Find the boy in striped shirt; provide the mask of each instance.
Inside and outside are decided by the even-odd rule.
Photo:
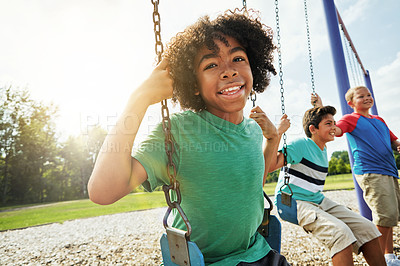
[[[386,265],[384,257],[379,245],[378,237],[381,235],[372,222],[347,208],[325,197],[322,191],[328,171],[328,163],[326,143],[334,140],[336,128],[334,117],[336,110],[331,105],[322,107],[317,107],[307,110],[303,118],[303,127],[307,137],[298,139],[288,144],[286,149],[289,179],[289,186],[293,193],[292,197],[297,203],[297,224],[320,241],[329,251],[333,265],[353,265],[352,252],[358,253],[362,252],[369,265]],[[278,151],[276,146],[277,156],[271,163],[270,172],[284,166],[284,155],[282,150]],[[284,186],[284,171],[281,171],[276,189],[276,196],[284,192],[291,193],[288,186]]]

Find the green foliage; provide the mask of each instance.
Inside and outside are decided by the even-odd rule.
[[[394,150],[394,155],[396,163],[397,169],[400,169],[400,156],[399,152],[395,151]]]
[[[280,171],[280,169],[278,169],[268,174],[266,181],[266,183],[277,182],[278,180],[279,175]]]
[[[329,175],[342,174],[350,173],[351,172],[351,168],[347,151],[335,151],[334,153],[333,151],[331,158],[329,162],[328,173]]]
[[[333,158],[342,159],[345,164],[350,164],[348,152],[346,151],[336,151],[332,153],[331,157]]]
[[[60,143],[56,135],[55,120],[58,111],[56,106],[48,105],[32,100],[26,90],[15,89],[11,87],[5,88],[0,88],[0,197],[2,205],[60,201],[65,200],[79,199],[87,197],[87,183],[93,168],[94,162],[104,139],[106,132],[98,126],[92,127],[85,135],[71,136],[64,142]]]

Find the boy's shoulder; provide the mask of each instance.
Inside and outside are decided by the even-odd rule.
[[[377,115],[370,115],[370,117],[366,117],[358,113],[352,112],[354,113],[346,114],[338,121],[339,123],[344,121],[348,123],[355,124],[356,124],[359,119],[363,117],[368,119],[369,118],[376,119],[381,121],[386,124],[383,118]]]
[[[288,145],[307,145],[311,144],[308,142],[313,141],[310,138],[306,137],[300,137],[295,139],[294,139],[290,141],[289,141]]]
[[[359,114],[354,112],[352,113],[351,113],[343,115],[343,117],[339,120],[357,120],[362,116]]]
[[[307,147],[313,146],[314,141],[307,137],[299,137],[301,138],[297,138],[291,141],[289,141],[288,146],[289,148],[294,150],[298,152],[304,151],[304,150],[309,148]]]
[[[198,115],[198,113],[196,112],[194,112],[190,110],[187,110],[183,111],[174,113],[171,115],[171,119],[175,119],[180,120],[178,119],[183,119],[194,116],[194,115]]]
[[[343,130],[351,128],[350,132],[351,131],[354,130],[355,126],[356,126],[358,121],[361,116],[360,114],[353,112],[354,113],[346,114],[341,118],[337,121],[336,125]]]
[[[377,119],[381,121],[386,124],[386,123],[383,118],[377,115],[371,115],[372,118]]]

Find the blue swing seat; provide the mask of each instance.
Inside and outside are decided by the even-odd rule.
[[[163,260],[163,265],[168,266],[177,266],[181,265],[184,266],[188,265],[195,266],[205,266],[203,255],[198,247],[194,242],[188,241],[184,238],[185,231],[169,227],[166,232],[171,236],[169,240],[166,233],[161,236],[160,242]],[[269,208],[265,208],[263,221],[257,230],[266,240],[272,249],[277,250],[280,254],[281,246],[281,224],[277,217],[269,214],[272,208],[272,204]]]
[[[194,242],[188,241],[187,244],[187,248],[189,256],[189,262],[188,264],[184,264],[182,265],[200,266],[204,266],[205,264],[203,255],[198,247]],[[168,240],[166,232],[161,237],[160,241],[162,254],[163,261],[163,265],[168,266],[179,266],[179,264],[173,263]]]
[[[273,215],[270,215],[270,209],[265,208],[264,211],[264,218],[262,223],[259,227],[257,231],[264,237],[271,248],[279,252],[280,254],[281,246],[281,224],[277,217]]]
[[[292,223],[298,225],[297,212],[297,205],[296,200],[291,197],[290,198],[290,206],[282,202],[282,196],[283,195],[279,194],[275,197],[277,197],[276,201],[277,203],[277,211],[281,219]]]
[[[176,266],[183,265],[200,266],[204,266],[205,264],[203,255],[197,245],[193,242],[187,240],[187,249],[189,257],[189,264],[182,263],[177,264],[171,260],[173,260],[171,255],[169,242],[166,233],[164,233],[160,240],[163,262],[163,266]],[[264,209],[264,218],[263,222],[258,229],[259,233],[264,236],[270,247],[280,253],[281,247],[281,224],[277,217],[273,215],[269,215],[270,209]]]

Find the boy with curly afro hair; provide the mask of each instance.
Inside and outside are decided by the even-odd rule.
[[[270,73],[277,74],[272,63],[274,46],[272,40],[272,30],[262,25],[258,19],[250,20],[245,16],[238,14],[227,14],[227,13],[212,21],[207,16],[199,19],[194,25],[190,26],[183,32],[178,33],[171,41],[167,49],[164,54],[164,58],[168,60],[169,64],[171,77],[174,81],[174,99],[179,101],[182,108],[197,111],[205,110],[205,103],[203,99],[194,93],[198,87],[194,62],[198,51],[204,46],[215,53],[219,52],[215,40],[219,40],[227,44],[225,36],[229,36],[237,40],[241,46],[245,49],[251,67],[253,78],[253,90],[259,93],[263,92],[269,84],[270,78]]]
[[[171,158],[176,167],[176,177],[181,193],[181,206],[191,224],[192,232],[190,238],[201,250],[206,264],[231,265],[288,265],[285,258],[271,248],[257,230],[263,218],[264,202],[262,189],[272,156],[273,147],[279,143],[279,132],[287,129],[289,121],[284,115],[278,130],[258,106],[253,108],[249,118],[244,117],[243,111],[251,92],[263,92],[269,83],[271,73],[276,74],[272,64],[274,48],[271,29],[265,26],[258,19],[252,19],[236,10],[226,12],[213,20],[205,16],[173,38],[164,53],[164,58],[154,70],[148,79],[131,94],[126,107],[111,134],[106,137],[88,184],[89,196],[92,201],[99,204],[111,204],[129,193],[141,184],[148,191],[153,191],[158,187],[170,183],[167,166],[168,160],[165,150],[165,137],[161,122],[132,155],[130,149],[108,149],[108,147],[132,147],[138,129],[148,106],[172,97],[185,111],[172,115],[170,122],[174,152]],[[184,230],[186,226],[180,215],[176,215],[172,226]],[[264,137],[267,143],[262,147]]]

